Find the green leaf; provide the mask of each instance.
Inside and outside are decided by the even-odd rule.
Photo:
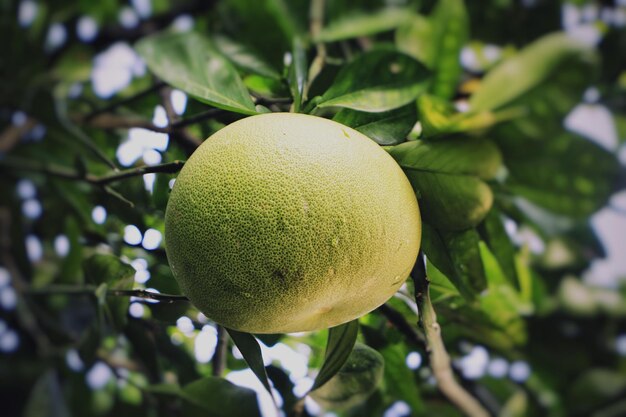
[[[180,389],[180,395],[183,399],[202,410],[202,412],[196,414],[212,417],[232,417],[230,416],[254,417],[261,416],[258,406],[257,397],[256,393],[251,389],[238,386],[222,378],[214,377],[206,377],[190,383]],[[184,415],[190,415],[187,411]]]
[[[70,413],[67,407],[61,385],[58,376],[55,371],[46,371],[36,382],[33,387],[23,414],[24,417],[69,417]]]
[[[494,178],[501,165],[501,154],[491,142],[482,139],[453,138],[432,141],[424,140],[407,142],[387,149],[403,169],[416,192],[424,220],[443,230],[463,230],[475,226],[482,221],[491,207],[493,200],[491,189],[481,180]]]
[[[266,62],[251,49],[227,36],[221,35],[214,35],[212,38],[218,51],[228,60],[235,64],[239,68],[245,71],[274,79],[281,79],[280,73],[274,69],[271,65]]]
[[[295,112],[299,112],[303,100],[304,90],[306,83],[308,68],[305,47],[301,39],[299,38],[294,38],[292,49],[292,62],[289,71],[288,78],[292,96],[294,101],[293,103]]]
[[[272,398],[273,396],[270,384],[265,367],[260,346],[258,342],[252,334],[241,332],[231,329],[226,329],[235,344],[240,351],[245,361],[253,372],[261,382]]]
[[[241,79],[233,66],[216,51],[207,39],[197,33],[190,32],[179,34],[163,33],[144,38],[137,43],[135,47],[153,73],[166,82],[201,101],[226,110],[246,114],[256,114],[255,106]]]
[[[366,14],[354,14],[343,17],[330,23],[322,29],[318,36],[313,40],[316,42],[331,42],[340,40],[372,35],[382,32],[393,30],[407,21],[412,16],[413,12],[409,9],[395,8],[385,8],[380,10]]]
[[[323,95],[317,107],[341,107],[368,112],[383,112],[403,106],[414,100],[417,96],[427,88],[428,82],[428,71],[423,65],[409,56],[390,49],[376,49],[364,53],[351,62],[340,71],[331,86]]]
[[[433,43],[435,29],[430,21],[427,17],[420,15],[413,15],[410,20],[397,29],[395,36],[395,42],[399,50],[415,58],[431,69],[435,66],[437,50],[435,41]]]
[[[328,334],[328,340],[326,348],[325,360],[318,374],[310,391],[312,391],[322,386],[332,378],[342,367],[348,358],[355,344],[358,332],[358,319],[329,329]]]
[[[598,59],[592,49],[581,44],[563,33],[554,33],[543,37],[526,47],[515,56],[504,61],[493,69],[485,76],[479,89],[470,99],[470,106],[473,111],[493,110],[501,107],[536,88],[540,87],[545,81],[553,77],[562,76],[561,72],[569,67],[584,67],[588,73]]]
[[[406,402],[414,415],[423,415],[425,405],[421,397],[420,388],[416,382],[415,373],[406,366],[406,358],[409,352],[404,344],[397,344],[387,346],[381,350],[385,363],[384,375],[385,389],[388,396],[394,400],[400,399]]]
[[[459,78],[462,73],[460,58],[461,50],[468,40],[469,36],[469,17],[463,0],[439,0],[430,18],[435,32],[434,42],[436,55],[434,63],[434,78],[432,88],[433,94],[444,99],[449,99],[454,96]]]
[[[414,104],[409,104],[400,108],[381,113],[368,113],[347,109],[343,109],[336,114],[333,120],[353,128],[367,136],[381,145],[395,145],[406,141],[406,137],[411,131],[417,120],[415,108]]]

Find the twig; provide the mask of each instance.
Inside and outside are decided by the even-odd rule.
[[[108,174],[100,176],[96,176],[91,174],[82,174],[64,167],[53,164],[44,164],[26,159],[20,158],[7,158],[0,161],[0,169],[5,167],[20,171],[27,171],[36,172],[69,180],[83,181],[91,184],[103,186],[114,182],[132,177],[144,175],[150,173],[174,173],[181,170],[185,162],[177,160],[172,162],[153,165],[146,165],[130,169],[119,171],[114,171]]]
[[[377,310],[386,317],[389,322],[393,325],[406,337],[409,342],[426,350],[426,342],[423,335],[419,333],[409,323],[401,313],[386,304],[381,305]]]
[[[321,72],[324,66],[326,59],[326,45],[322,42],[316,42],[316,49],[317,53],[310,66],[308,73],[308,77],[303,94],[303,102],[307,99],[309,89],[316,78]],[[323,22],[325,6],[325,0],[312,0],[310,10],[310,31],[311,37],[314,41],[318,38],[323,26]]]
[[[161,127],[157,126],[149,120],[143,119],[143,118],[123,116],[112,113],[103,113],[94,117],[84,121],[84,123],[88,123],[91,127],[108,130],[115,129],[121,129],[140,128],[161,133],[171,133],[171,127]],[[79,117],[75,120],[80,123],[81,121]]]
[[[67,285],[50,285],[40,288],[27,288],[23,293],[33,296],[58,295],[84,295],[91,296],[95,295],[97,287],[92,285],[77,286]],[[116,289],[108,289],[106,295],[110,296],[133,297],[154,300],[167,303],[170,303],[183,301],[188,302],[189,300],[185,295],[177,295],[157,293],[141,289],[124,290]]]
[[[83,119],[86,122],[102,114],[111,112],[119,107],[126,105],[145,97],[159,90],[166,85],[164,83],[159,81],[151,86],[133,95],[109,104],[99,109],[97,109],[86,115]]]
[[[412,276],[415,284],[415,296],[420,316],[419,323],[425,334],[431,369],[440,391],[465,414],[471,417],[489,417],[487,410],[458,383],[454,377],[450,359],[441,336],[441,328],[437,321],[436,315],[429,296],[429,283],[426,272],[423,254],[420,252],[415,266],[412,272]]]
[[[212,375],[218,377],[222,376],[226,366],[226,362],[229,336],[228,333],[223,326],[219,325],[217,327],[217,343],[214,355],[212,359]]]

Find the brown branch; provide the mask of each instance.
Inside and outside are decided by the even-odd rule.
[[[124,116],[111,113],[103,113],[92,118],[85,119],[85,123],[88,123],[90,127],[107,130],[116,129],[120,129],[141,128],[152,131],[162,133],[170,133],[172,129],[169,127],[161,127],[157,126],[149,120],[132,116]],[[76,118],[76,122],[81,122],[80,118]]]
[[[415,296],[420,316],[419,323],[424,331],[426,339],[431,368],[439,390],[466,415],[472,417],[489,417],[488,411],[456,381],[451,365],[451,361],[444,344],[441,334],[441,327],[437,322],[437,318],[429,296],[429,282],[427,277],[423,254],[420,252],[415,266],[412,272],[412,276],[415,284]]]
[[[93,119],[102,114],[111,112],[120,107],[131,103],[147,96],[153,93],[158,91],[165,86],[165,83],[159,81],[155,83],[151,86],[135,94],[130,96],[111,103],[84,116],[83,121],[89,122]]]
[[[8,168],[19,171],[25,171],[36,172],[69,180],[83,181],[91,184],[103,186],[114,182],[132,177],[144,175],[150,173],[174,173],[181,170],[185,162],[177,160],[172,162],[153,165],[146,165],[130,169],[119,171],[114,171],[108,174],[100,176],[89,174],[83,175],[80,173],[55,164],[44,164],[26,159],[22,158],[7,158],[0,161],[0,170],[3,168]]]

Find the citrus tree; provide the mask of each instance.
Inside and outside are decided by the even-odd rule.
[[[623,261],[626,116],[626,5],[620,1],[307,0],[74,2],[21,0],[1,2],[0,111],[0,389],[3,416],[460,416],[620,416],[626,414],[626,271]]]

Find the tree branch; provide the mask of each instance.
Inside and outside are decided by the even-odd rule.
[[[489,417],[489,412],[455,380],[450,359],[442,339],[440,326],[437,322],[437,318],[429,296],[429,282],[427,277],[423,254],[420,250],[416,264],[412,272],[412,276],[415,284],[415,296],[420,316],[419,323],[425,334],[431,369],[440,391],[465,414],[471,417]]]
[[[178,143],[190,153],[192,153],[202,142],[188,133],[184,128],[174,128],[169,134],[170,139]],[[179,121],[179,117],[174,110],[171,99],[171,94],[172,90],[170,87],[166,87],[160,90],[163,105],[165,109],[168,121],[168,126],[172,126]]]
[[[10,168],[14,170],[36,172],[69,180],[83,181],[91,184],[103,186],[114,182],[132,177],[144,175],[150,173],[174,173],[181,170],[185,162],[177,160],[172,162],[153,165],[146,165],[130,169],[114,172],[100,176],[89,174],[82,175],[81,173],[53,164],[44,164],[26,159],[22,158],[6,158],[0,161],[0,169],[5,168]]]
[[[165,86],[165,83],[158,81],[151,86],[145,89],[140,91],[133,95],[119,100],[109,104],[99,109],[93,111],[82,118],[83,122],[88,122],[95,118],[96,116],[113,111],[119,107],[126,105],[145,97],[153,93],[158,91]]]
[[[62,285],[50,285],[40,288],[27,288],[24,293],[33,296],[60,295],[80,295],[95,296],[96,286],[90,285],[78,286]],[[107,289],[107,296],[133,297],[158,301],[168,303],[178,302],[183,301],[188,302],[189,300],[185,295],[177,295],[157,293],[140,289],[123,290],[115,289]]]

